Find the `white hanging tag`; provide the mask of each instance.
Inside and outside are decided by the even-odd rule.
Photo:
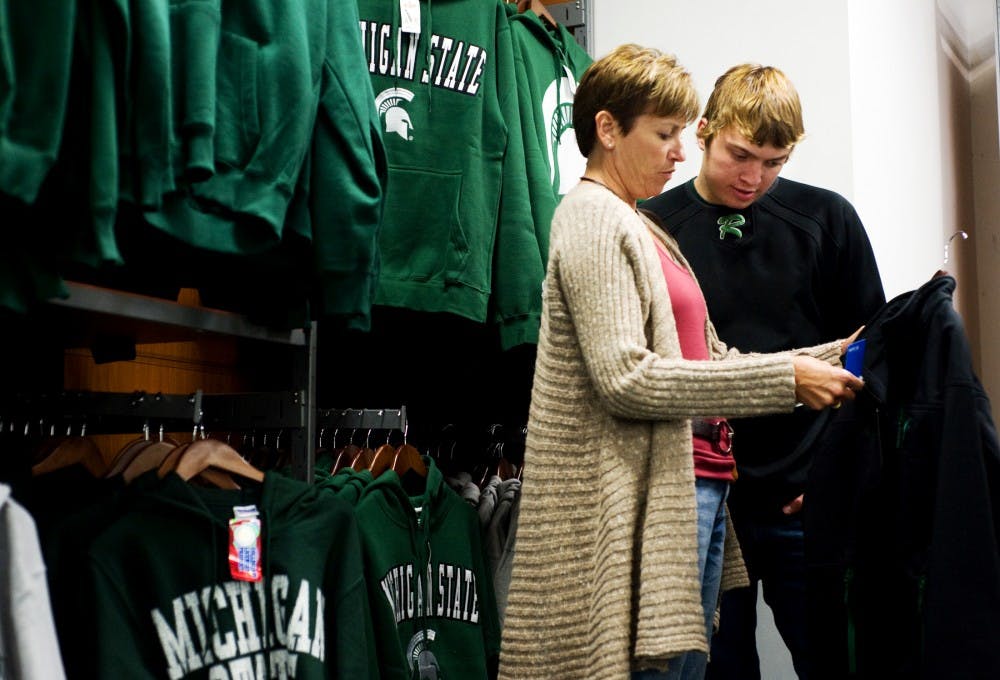
[[[417,34],[421,33],[420,14],[420,7],[419,0],[400,0],[401,30],[408,33]]]
[[[571,95],[575,95],[577,87],[577,82],[575,77],[573,73],[567,65],[563,64],[564,71],[569,82],[569,88]]]

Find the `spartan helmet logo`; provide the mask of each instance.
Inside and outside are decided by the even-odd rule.
[[[375,102],[379,115],[385,120],[385,133],[394,132],[407,141],[414,139],[411,133],[413,125],[407,111],[402,107],[402,103],[413,101],[414,93],[402,88],[390,88],[383,91],[376,97]]]
[[[425,629],[417,632],[409,641],[406,651],[406,657],[412,675],[422,680],[444,680],[440,672],[440,667],[435,655],[429,648],[431,642],[435,640],[437,633],[432,629]]]

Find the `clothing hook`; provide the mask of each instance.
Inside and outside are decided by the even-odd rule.
[[[964,240],[968,238],[968,234],[963,230],[958,230],[951,235],[946,242],[944,246],[944,256],[943,263],[946,264],[949,262],[949,254],[950,244],[953,239],[959,236]]]

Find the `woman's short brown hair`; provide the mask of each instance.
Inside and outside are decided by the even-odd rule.
[[[603,109],[612,114],[625,135],[629,132],[638,116],[645,114],[668,117],[681,116],[689,123],[696,119],[699,107],[698,97],[689,72],[679,65],[674,56],[652,48],[646,48],[633,44],[624,44],[590,65],[582,77],[574,97],[573,120],[578,146],[583,156],[588,157],[596,141],[595,115]]]

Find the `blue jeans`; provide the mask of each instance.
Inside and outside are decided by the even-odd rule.
[[[722,573],[724,546],[726,531],[726,500],[730,484],[723,480],[696,478],[696,493],[698,534],[698,563],[702,589],[701,593],[707,639],[711,645],[714,614],[718,601]],[[651,671],[632,672],[630,680],[692,680],[704,678],[708,656],[702,652],[688,651],[671,660],[667,672]]]
[[[752,586],[728,591],[722,598],[720,628],[712,643],[711,659],[706,676],[711,680],[760,680],[760,672],[756,641],[758,583],[763,583],[763,597],[773,613],[777,629],[790,652],[795,670],[801,680],[807,679],[806,596],[806,579],[803,526],[800,514],[762,519],[734,511],[733,520]]]

